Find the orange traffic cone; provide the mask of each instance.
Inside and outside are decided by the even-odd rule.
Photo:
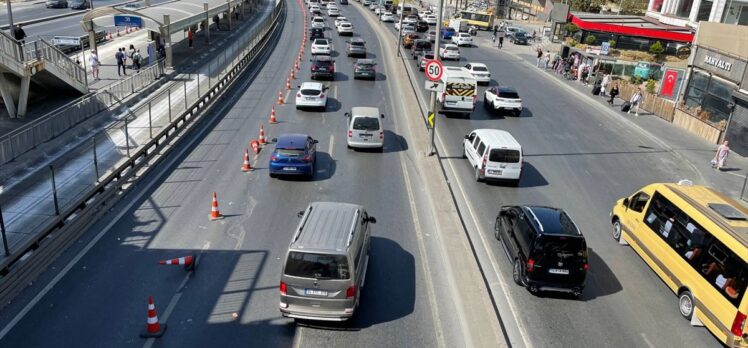
[[[244,172],[248,172],[253,170],[253,169],[250,164],[248,148],[245,148],[244,159],[243,164],[241,170]]]
[[[166,265],[183,265],[186,270],[190,270],[194,269],[197,261],[195,255],[188,255],[190,256],[181,257],[173,259],[165,260],[160,261],[159,264]]]
[[[256,140],[252,140],[250,143],[250,144],[252,148],[255,153],[255,154],[259,154],[260,150],[259,142]]]
[[[278,100],[277,101],[278,105],[282,105],[283,103],[283,97],[282,90],[279,90]]]
[[[291,89],[290,76],[288,79],[287,77],[286,85],[286,89],[287,91]]]
[[[145,331],[141,332],[140,336],[145,338],[156,337],[161,337],[167,329],[167,325],[159,323],[154,303],[153,296],[149,296],[147,320],[147,325]]]
[[[258,140],[260,145],[264,145],[267,144],[265,137],[264,127],[265,126],[261,124],[259,134],[259,138]]]
[[[276,124],[278,123],[276,117],[274,106],[271,109],[271,111],[269,121],[270,124]]]
[[[297,69],[298,65],[297,65],[293,68],[292,69],[290,73],[290,78],[293,80],[295,80],[295,70]]]
[[[214,191],[212,198],[212,205],[211,209],[210,218],[211,221],[221,219],[222,217],[221,213],[219,212],[218,205],[217,196],[215,192]]]
[[[118,29],[117,27],[117,35],[116,33],[117,37],[120,37],[121,36],[120,31],[119,27]]]

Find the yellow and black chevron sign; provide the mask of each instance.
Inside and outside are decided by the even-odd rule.
[[[448,83],[446,87],[446,94],[453,96],[473,96],[475,93],[475,85],[467,83]]]

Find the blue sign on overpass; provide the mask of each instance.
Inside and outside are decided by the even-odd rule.
[[[136,27],[143,28],[143,22],[142,18],[138,16],[122,15],[114,15],[114,26],[132,27]]]

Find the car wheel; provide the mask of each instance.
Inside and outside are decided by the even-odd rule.
[[[314,162],[311,166],[310,172],[307,176],[307,179],[311,180],[314,178],[315,168]]]
[[[679,306],[679,310],[682,316],[688,320],[691,320],[694,312],[695,307],[693,297],[689,290],[687,290],[680,293],[678,302]]]
[[[521,265],[519,259],[515,259],[513,267],[513,280],[517,285],[524,286],[522,282],[521,275]]]
[[[463,146],[462,158],[465,159],[467,158],[466,148]]]
[[[497,240],[501,240],[500,227],[499,222],[499,218],[497,218],[495,222],[494,229],[494,235]]]
[[[621,236],[622,232],[622,226],[619,219],[616,219],[613,223],[613,227],[612,236],[615,241],[620,241]]]
[[[519,117],[521,114],[522,110],[517,110],[514,112],[514,116],[516,117]]]
[[[495,104],[492,100],[491,105],[491,110],[492,110],[494,114],[498,114],[498,112],[495,106]]]
[[[277,178],[277,175],[272,173],[270,173],[269,176],[271,178]]]
[[[482,180],[480,169],[479,170],[476,166],[475,170],[475,174],[474,175],[476,182],[481,182]]]
[[[516,179],[516,180],[511,181],[510,185],[514,187],[518,187],[520,182],[520,179]]]

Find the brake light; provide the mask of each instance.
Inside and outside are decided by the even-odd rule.
[[[303,161],[306,162],[310,162],[312,161],[312,157],[311,155],[307,155],[303,157]]]
[[[488,157],[488,152],[487,150],[483,157],[482,162],[482,164],[481,173],[485,175],[486,166]]]
[[[348,288],[346,292],[346,296],[347,298],[351,298],[355,296],[356,289],[354,284]]]
[[[297,92],[296,96],[297,98],[301,98],[302,96],[303,95],[299,92]]]
[[[319,98],[325,98],[325,96],[322,92],[319,96]]]
[[[384,132],[382,131],[379,132],[379,137],[380,139],[384,139]]]
[[[746,314],[742,313],[738,310],[734,319],[731,330],[732,334],[736,336],[740,336],[742,335],[743,327],[746,321]]]
[[[586,263],[584,264],[583,265],[583,270],[587,271],[589,269],[589,265],[590,264]]]
[[[271,161],[275,161],[278,160],[277,154],[275,153],[273,153],[270,158]]]
[[[353,134],[352,131],[348,131],[348,137],[351,138],[352,138]]]
[[[477,95],[473,95],[472,97],[472,101],[474,105],[477,101]]]
[[[526,267],[526,271],[528,272],[532,272],[534,269],[534,265],[535,261],[533,259],[529,259],[527,262]]]
[[[287,287],[286,283],[285,283],[281,281],[280,284],[280,291],[281,295],[286,295],[287,293]]]
[[[318,69],[318,66],[315,64],[314,63],[311,67],[312,70],[314,70]]]

